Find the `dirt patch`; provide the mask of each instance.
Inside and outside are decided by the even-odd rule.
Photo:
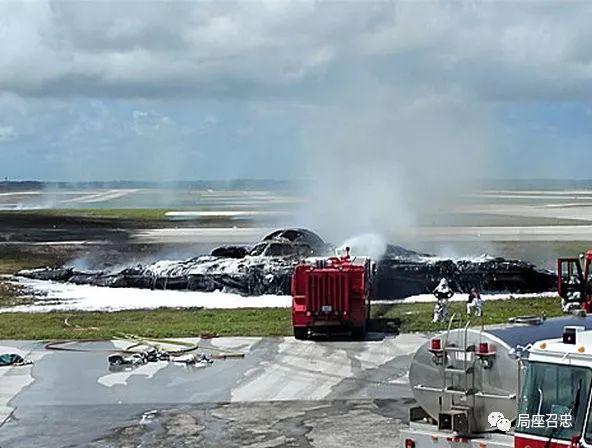
[[[382,447],[399,446],[399,434],[409,403],[391,399],[391,406],[387,407],[372,400],[335,400],[318,402],[267,402],[200,405],[161,411],[151,411],[152,416],[149,420],[139,415],[137,423],[120,428],[104,438],[97,439],[89,445],[95,448],[117,446],[140,446],[153,448],[170,447],[239,447],[266,448],[285,447],[300,448],[365,446]]]
[[[20,305],[24,305],[33,303],[32,297],[27,297],[24,293],[23,288],[19,285],[13,283],[8,279],[0,278],[0,307],[10,307]]]

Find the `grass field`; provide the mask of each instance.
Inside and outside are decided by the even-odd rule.
[[[54,264],[55,260],[51,257],[42,255],[34,256],[27,254],[15,253],[17,254],[4,255],[0,260],[0,275],[11,274],[21,269],[25,269]],[[23,296],[19,293],[19,288],[13,284],[5,281],[0,276],[0,307],[7,307],[25,304],[30,302],[30,298]],[[2,318],[0,315],[0,333],[2,324]]]
[[[120,333],[132,333],[150,337],[198,336],[203,333],[216,333],[220,335],[259,336],[286,336],[292,333],[289,309],[189,310],[160,309],[147,311],[126,311],[111,313],[89,312],[32,314],[26,313],[10,313],[0,314],[0,338],[33,339],[74,339],[111,338]],[[166,225],[164,214],[168,209],[156,208],[93,208],[89,209],[58,209],[0,213],[0,219],[14,219],[21,214],[41,215],[51,218],[84,218],[90,220],[103,220],[120,224],[126,219],[130,227],[144,226],[147,222],[149,227]],[[457,248],[465,244],[466,253],[480,253],[494,249],[494,254],[524,259],[551,266],[558,255],[574,255],[587,248],[588,242],[524,242],[475,243],[455,243]],[[433,303],[414,304],[378,305],[373,306],[373,327],[378,330],[385,328],[400,332],[419,331],[437,331],[445,326],[431,323]],[[483,321],[475,321],[475,325],[506,322],[508,318],[521,315],[545,314],[550,317],[562,314],[557,299],[522,299],[510,301],[487,302]],[[52,251],[42,247],[16,248],[9,254],[6,249],[0,257],[0,274],[10,274],[24,268],[65,263],[69,253]],[[17,290],[0,280],[0,306],[9,306],[22,303]],[[425,248],[416,242],[409,248],[433,252],[441,249],[444,254],[447,245],[430,242],[425,243]],[[464,303],[454,303],[451,311],[464,316]],[[75,222],[73,228],[84,227],[87,222]],[[67,317],[74,327],[64,323]],[[168,225],[178,225],[174,221]]]
[[[100,312],[5,313],[0,315],[0,339],[109,339],[120,333],[140,334],[147,337],[164,337],[197,336],[203,333],[214,333],[227,336],[287,336],[292,334],[290,309],[242,309],[234,310],[160,309],[156,310],[124,311],[110,313]],[[417,304],[373,305],[373,329],[403,332],[418,331],[436,331],[445,327],[441,324],[432,324],[433,303],[418,303]],[[484,325],[506,322],[508,318],[523,315],[539,315],[544,313],[549,317],[561,315],[558,299],[544,298],[526,299],[485,302]],[[0,257],[0,273],[12,273],[19,269],[51,264],[57,260],[46,254],[15,254]],[[13,306],[27,299],[19,296],[18,292],[0,279],[0,306]],[[451,312],[464,316],[464,303],[452,303]],[[67,317],[72,326],[67,326],[64,322]],[[481,319],[472,323],[480,326]]]
[[[164,215],[171,210],[182,211],[242,210],[246,208],[242,205],[231,206],[223,204],[216,207],[210,205],[203,204],[199,205],[164,208],[159,207],[153,208],[146,207],[142,208],[56,208],[10,211],[0,211],[0,217],[9,218],[21,215],[33,215],[57,218],[71,218],[134,221],[148,225],[172,221]],[[519,226],[587,225],[590,221],[574,219],[565,219],[541,217],[515,216],[488,214],[475,214],[467,213],[441,212],[437,214],[424,213],[417,218],[418,225],[427,227],[436,226],[440,227],[477,226],[490,226],[494,227]],[[175,223],[187,221],[210,221],[214,220],[226,222],[228,218],[220,217],[205,217],[187,217]],[[257,207],[245,207],[249,210]]]
[[[290,310],[278,309],[202,310],[198,309],[175,310],[171,309],[158,309],[156,310],[126,311],[109,313],[103,312],[81,312],[67,313],[61,312],[39,313],[10,313],[0,314],[0,339],[110,339],[121,333],[130,333],[150,337],[164,337],[197,336],[208,333],[213,333],[223,336],[237,335],[248,336],[279,336],[291,334]]]
[[[13,274],[22,269],[29,269],[41,266],[48,266],[55,265],[63,260],[57,260],[54,256],[47,254],[37,254],[33,255],[28,253],[17,253],[19,252],[1,256],[0,261],[0,275],[7,274]],[[0,298],[1,300],[1,293]]]
[[[155,310],[125,311],[109,313],[99,312],[0,313],[0,339],[111,339],[122,333],[130,333],[154,338],[198,336],[205,333],[213,333],[223,336],[288,336],[292,334],[290,309],[239,309],[233,310],[159,309]],[[388,330],[396,332],[433,331],[444,329],[446,324],[431,324],[433,303],[378,305],[373,306],[373,317],[372,330]],[[486,302],[483,324],[504,323],[511,317],[544,314],[549,317],[562,315],[557,299],[548,298],[526,299]],[[464,316],[464,303],[454,303],[450,311]],[[478,319],[472,324],[480,325],[482,320]]]
[[[143,228],[178,227],[189,226],[198,224],[205,227],[214,225],[219,226],[225,226],[234,225],[238,222],[245,224],[251,223],[252,219],[248,217],[234,219],[224,216],[200,216],[186,217],[182,219],[175,219],[169,218],[165,214],[172,210],[178,211],[187,210],[193,211],[206,210],[211,210],[211,207],[181,207],[173,209],[167,208],[74,208],[44,209],[9,211],[0,211],[0,219],[8,223],[12,222],[16,223],[26,220],[36,220],[39,224],[38,230],[43,228],[42,221],[57,223],[58,227],[80,225],[97,225],[103,227],[110,225],[114,228]]]
[[[165,213],[171,209],[161,208],[64,208],[62,209],[43,209],[14,213],[24,213],[60,217],[104,218],[115,219],[150,220],[166,220]]]
[[[491,301],[484,302],[484,313],[483,318],[471,318],[471,325],[488,325],[507,322],[509,318],[518,316],[535,315],[539,316],[544,315],[548,317],[561,316],[562,312],[558,298],[526,298],[518,299]],[[380,305],[373,305],[373,318],[380,319],[395,320],[400,332],[419,331],[436,331],[446,328],[446,324],[432,322],[434,303],[417,303],[415,304],[400,304],[384,306]],[[450,315],[454,313],[466,322],[465,302],[451,302]]]

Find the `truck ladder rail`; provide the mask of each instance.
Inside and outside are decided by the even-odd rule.
[[[449,321],[446,333],[444,340],[444,346],[445,348],[448,344],[449,335],[452,327],[453,322],[457,315],[456,312],[455,314],[454,312]],[[462,317],[463,316],[459,315],[459,326],[463,325],[462,324]]]
[[[464,368],[446,367],[445,371],[451,373],[466,374],[471,374],[474,372],[474,368],[472,365],[467,367],[465,366]]]
[[[443,343],[444,351],[444,356],[443,361],[440,367],[441,369],[442,387],[442,391],[447,390],[447,377],[446,370],[447,358],[446,351],[449,344],[448,343],[452,326],[457,315],[456,313],[453,313],[449,321],[447,330],[444,339],[444,345]],[[459,326],[462,325],[462,316],[458,314],[459,318]]]
[[[488,393],[480,391],[464,390],[453,389],[449,388],[443,389],[429,386],[425,386],[420,384],[413,387],[416,390],[424,391],[429,392],[444,393],[458,395],[473,395],[476,397],[486,399],[498,399],[513,400],[517,398],[516,394],[507,394],[505,395]]]
[[[453,395],[459,395],[466,396],[473,395],[478,392],[471,389],[463,390],[465,389],[457,389],[451,386],[444,389],[428,386],[421,385],[417,385],[413,387],[416,391],[417,390],[428,392],[433,392],[442,394]]]
[[[463,327],[462,315],[454,313],[449,320],[448,327],[444,339],[443,351],[444,355],[444,361],[441,365],[442,388],[439,390],[432,387],[432,392],[437,392],[448,395],[450,400],[450,406],[454,405],[454,400],[453,396],[458,395],[466,396],[473,395],[476,391],[474,388],[474,380],[469,382],[469,375],[473,376],[475,359],[470,357],[466,354],[474,351],[474,347],[468,347],[468,330],[470,323],[469,318]],[[457,317],[458,317],[458,329],[463,328],[462,342],[459,340],[455,342],[462,347],[449,343],[451,330]],[[465,353],[461,360],[461,367],[447,366],[448,358],[446,354],[450,352]],[[459,375],[463,378],[455,377],[448,378],[448,374]]]
[[[447,352],[466,352],[464,353],[474,352],[475,350],[474,346],[472,346],[465,348],[460,347],[456,346],[448,346],[443,349]]]
[[[483,392],[478,392],[474,395],[480,398],[495,399],[503,399],[512,400],[516,399],[516,394],[508,394],[504,395],[487,393]]]
[[[430,392],[436,392],[441,393],[445,390],[441,388],[432,387],[430,386],[426,386],[419,384],[420,385],[415,385],[413,388],[417,390],[425,391]]]
[[[454,395],[467,396],[474,395],[477,391],[470,389],[455,388],[452,386],[447,387],[443,392],[448,395]],[[455,406],[455,404],[451,402],[451,408]]]
[[[463,357],[463,369],[465,374],[464,375],[464,389],[468,389],[469,385],[468,384],[468,373],[472,374],[473,372],[472,368],[473,366],[471,364],[470,371],[469,373],[469,369],[467,366],[468,360],[468,356],[466,355],[464,356]],[[463,346],[465,347],[465,351],[468,344],[468,328],[470,324],[470,320],[467,316],[467,321],[464,328],[464,342]]]

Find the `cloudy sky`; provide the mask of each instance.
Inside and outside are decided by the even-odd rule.
[[[166,2],[7,0],[0,2],[0,178],[56,180],[274,178],[301,178],[323,172],[311,168],[310,161],[324,166],[341,157],[359,163],[359,154],[370,153],[400,167],[402,177],[427,157],[438,165],[461,164],[461,170],[475,170],[492,177],[590,177],[592,142],[592,4],[584,2],[550,1],[497,2],[484,1],[420,3],[416,2],[204,1]],[[408,152],[422,155],[419,159],[404,155]],[[476,163],[462,165],[467,158]]]

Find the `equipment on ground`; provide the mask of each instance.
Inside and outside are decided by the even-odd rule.
[[[110,366],[113,367],[126,366],[135,367],[144,364],[148,362],[147,358],[145,357],[143,353],[137,353],[126,355],[118,353],[108,355],[108,361]]]
[[[198,352],[199,347],[197,343],[179,340],[147,338],[130,334],[119,334],[117,339],[130,341],[130,345],[115,352],[108,349],[97,349],[81,346],[75,341],[53,341],[44,345],[47,350],[74,352],[86,352],[99,353],[108,352],[109,371],[115,372],[126,370],[132,370],[147,363],[163,361],[195,367],[205,367],[214,363],[214,359],[224,360],[244,358],[245,354],[241,352],[230,352],[222,351],[212,346],[206,352]],[[82,342],[105,342],[101,340],[86,340]],[[208,334],[209,338],[213,338],[213,334]],[[80,327],[73,325],[76,329]]]
[[[592,273],[590,268],[592,261],[592,250],[588,250],[585,254],[581,254],[579,258],[559,258],[557,261],[557,287],[558,293],[562,300],[562,307],[564,311],[568,312],[576,308],[581,308],[588,312],[592,312]]]
[[[20,354],[12,353],[0,353],[0,367],[13,366],[21,366],[28,365],[32,364],[32,362],[24,358]]]
[[[347,247],[345,256],[340,257],[320,258],[310,259],[296,266],[291,284],[292,296],[292,317],[294,336],[298,339],[305,339],[312,333],[325,333],[332,334],[344,332],[349,332],[356,338],[364,338],[366,333],[366,325],[370,315],[370,299],[372,292],[372,282],[375,271],[375,266],[371,259],[364,257],[351,257]]]
[[[592,318],[565,317],[524,324],[505,325],[481,331],[467,327],[452,329],[430,340],[419,348],[413,359],[409,373],[410,384],[418,406],[410,410],[410,427],[401,432],[401,445],[407,448],[437,448],[454,446],[459,448],[526,447],[538,448],[575,447],[586,438],[592,442],[592,420],[584,421],[591,405],[589,401],[592,382]]]

